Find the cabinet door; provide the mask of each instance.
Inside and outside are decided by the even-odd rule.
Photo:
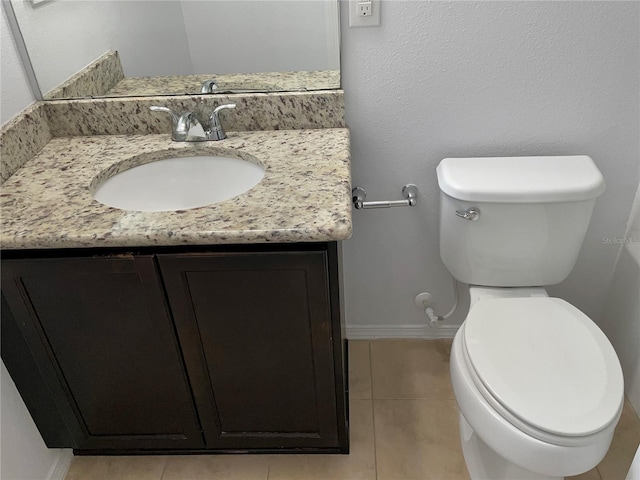
[[[196,448],[204,445],[186,374],[152,255],[107,257],[51,259],[6,260],[2,264],[2,290],[11,311],[43,374],[75,439],[75,449],[101,449]],[[30,409],[38,409],[38,404],[30,400]]]
[[[313,252],[229,253],[159,255],[159,261],[163,278],[183,349],[208,447],[230,449],[333,448],[338,446],[338,431],[326,251]]]

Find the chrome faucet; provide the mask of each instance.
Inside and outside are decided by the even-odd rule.
[[[173,141],[191,142],[206,141],[218,141],[226,138],[226,134],[222,126],[219,116],[219,112],[224,109],[232,109],[236,107],[236,104],[221,105],[214,109],[209,118],[209,128],[205,130],[193,112],[189,112],[179,115],[174,111],[168,107],[154,106],[149,107],[153,111],[158,111],[167,113],[171,116],[172,124],[172,131],[171,135]]]
[[[211,79],[204,81],[201,86],[201,90],[200,93],[215,93],[218,88],[216,81],[212,79]]]
[[[210,128],[207,134],[209,136],[208,140],[222,140],[226,138],[226,134],[222,126],[219,116],[219,111],[226,109],[234,109],[236,106],[236,104],[225,104],[219,106],[214,109],[210,116]]]

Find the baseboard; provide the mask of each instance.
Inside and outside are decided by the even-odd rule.
[[[69,470],[71,463],[73,459],[73,451],[70,449],[60,449],[55,461],[50,470],[46,480],[64,480]]]
[[[384,339],[417,338],[426,339],[453,338],[460,325],[440,325],[436,327],[431,327],[427,325],[354,325],[346,327],[346,337],[351,340]]]

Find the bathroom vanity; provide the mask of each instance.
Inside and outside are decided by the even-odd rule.
[[[56,137],[4,184],[2,198],[2,357],[48,447],[71,447],[79,454],[163,452],[348,452],[347,368],[340,289],[340,241],[351,235],[349,142],[347,129],[235,132],[218,145],[176,144],[167,135]],[[196,209],[165,212],[120,211],[94,201],[91,190],[113,172],[156,159],[196,153],[251,158],[265,168],[265,178],[249,192],[229,200]]]
[[[2,355],[35,418],[47,416],[38,426],[50,447],[74,447],[79,450],[180,449],[346,449],[345,368],[341,330],[338,284],[338,255],[336,243],[314,243],[283,247],[279,246],[133,249],[102,251],[7,252],[2,263],[3,318]]]

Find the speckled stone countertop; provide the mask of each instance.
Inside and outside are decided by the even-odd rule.
[[[333,90],[340,88],[340,70],[328,70],[326,71],[272,72],[245,74],[218,74],[142,77],[128,77],[121,80],[111,89],[102,96],[150,96],[165,95],[198,94],[204,81],[213,79],[217,82],[219,92],[242,90],[253,90],[257,92],[298,91]]]
[[[337,129],[228,132],[228,139],[218,142],[187,143],[171,141],[168,134],[128,136],[124,135],[54,138],[32,159],[4,183],[0,197],[1,225],[0,244],[3,249],[18,249],[171,245],[272,243],[331,241],[347,239],[351,236],[350,165],[349,131]],[[121,170],[156,159],[207,154],[254,158],[267,169],[263,180],[251,190],[232,199],[204,207],[174,212],[144,212],[120,210],[103,205],[92,198],[92,187]]]
[[[247,90],[257,92],[285,92],[331,90],[340,89],[340,70],[332,70],[244,73],[225,73],[193,74],[145,77],[125,77],[119,54],[115,51],[108,51],[95,61],[75,74],[62,84],[45,95],[46,99],[92,98],[200,94],[203,81],[214,79],[218,86],[218,94],[233,93],[240,93]]]

